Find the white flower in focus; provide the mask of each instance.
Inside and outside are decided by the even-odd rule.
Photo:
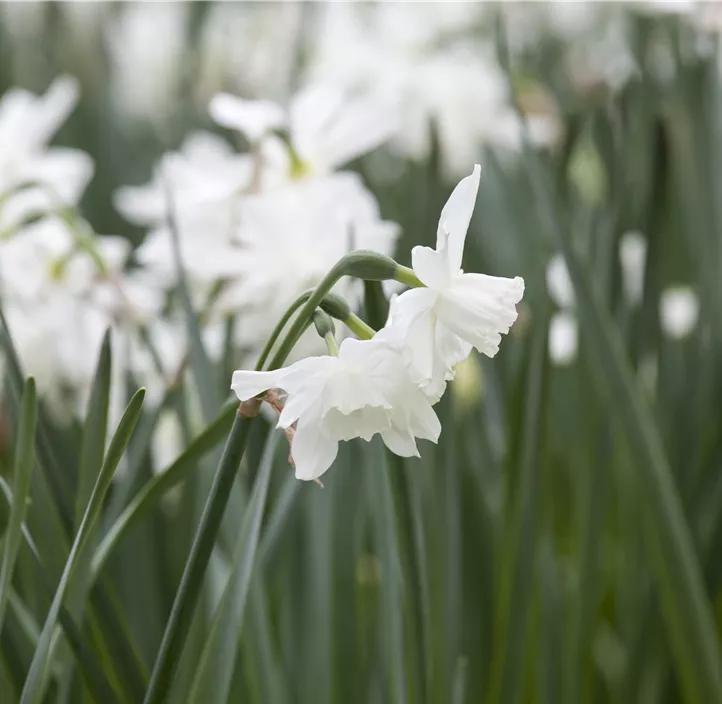
[[[354,97],[330,85],[312,84],[296,93],[289,103],[288,114],[278,105],[266,100],[248,101],[223,92],[210,102],[210,114],[217,123],[225,127],[238,130],[253,144],[263,137],[276,142],[265,149],[266,160],[272,162],[269,166],[290,176],[314,174],[323,175],[331,172],[379,146],[395,132],[397,126],[393,114],[380,101],[362,97]],[[283,148],[276,137],[268,136],[269,131],[283,127],[287,128],[293,155]]]
[[[336,456],[339,441],[359,437],[369,441],[377,432],[391,451],[402,456],[419,456],[415,438],[437,441],[441,428],[439,421],[429,402],[410,378],[402,358],[383,342],[375,339],[367,341],[347,339],[341,343],[338,357],[326,356],[306,358],[286,368],[268,372],[234,371],[231,387],[240,400],[244,401],[270,389],[280,388],[288,394],[278,421],[278,428],[289,429],[296,423],[291,449],[297,478],[307,480],[317,479],[329,468]]]
[[[647,242],[641,232],[627,232],[620,239],[619,251],[623,289],[630,304],[636,306],[641,302],[643,294],[644,278],[647,250]]]
[[[578,344],[578,326],[576,317],[568,311],[561,311],[554,314],[551,319],[548,334],[548,344],[549,356],[552,363],[559,366],[565,366],[571,364],[576,359]]]
[[[684,286],[674,286],[663,291],[660,300],[660,317],[661,327],[664,334],[673,339],[682,339],[690,335],[697,325],[699,314],[699,300],[697,295],[691,288]]]
[[[385,329],[391,345],[401,345],[417,381],[431,398],[438,399],[447,380],[453,375],[453,366],[467,357],[472,347],[492,358],[498,351],[502,333],[506,334],[517,317],[516,305],[524,294],[524,281],[519,276],[513,279],[463,272],[461,265],[466,234],[474,207],[480,179],[480,167],[476,165],[472,174],[458,184],[442,211],[438,226],[436,250],[419,246],[412,250],[413,270],[426,288],[416,288],[401,294],[394,302],[390,323]]]

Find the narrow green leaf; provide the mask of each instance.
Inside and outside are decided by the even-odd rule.
[[[521,459],[518,486],[503,554],[497,593],[495,643],[487,702],[513,704],[519,701],[523,689],[525,666],[524,658],[527,640],[534,571],[539,496],[538,473],[540,442],[542,431],[547,340],[547,315],[536,322],[531,347],[524,406]]]
[[[685,520],[680,500],[657,428],[646,405],[644,395],[637,386],[619,334],[572,245],[569,234],[559,221],[538,157],[525,139],[525,160],[543,224],[560,242],[573,285],[582,323],[588,334],[592,349],[603,372],[605,385],[602,391],[610,397],[637,461],[642,483],[644,519],[652,566],[661,595],[663,611],[683,691],[688,702],[722,701],[722,679],[721,660],[712,611],[706,597],[696,550]]]
[[[26,380],[22,396],[20,418],[15,451],[13,497],[0,569],[0,632],[2,628],[10,591],[15,564],[22,538],[22,527],[25,517],[29,495],[31,478],[34,465],[34,442],[36,415],[36,390],[34,378],[30,377]]]
[[[375,507],[374,524],[375,547],[378,553],[382,574],[382,619],[387,662],[390,670],[391,694],[390,700],[398,704],[402,704],[407,701],[407,687],[405,665],[403,607],[404,586],[400,558],[398,532],[389,472],[391,469],[386,461],[385,451],[374,442],[369,450],[374,453],[376,461],[371,463],[366,473],[369,486],[369,503]]]
[[[569,704],[585,701],[589,693],[584,690],[584,677],[588,670],[591,659],[591,645],[593,641],[593,618],[599,596],[598,581],[598,569],[601,544],[601,529],[607,491],[607,483],[605,474],[607,470],[609,433],[605,431],[597,461],[588,470],[583,478],[584,492],[580,525],[580,534],[581,546],[579,560],[579,574],[576,599],[570,600],[571,620],[571,635],[569,653],[572,660],[565,669],[565,701]]]
[[[415,540],[415,521],[412,488],[409,484],[407,476],[408,469],[402,457],[387,451],[386,455],[389,468],[389,481],[394,504],[394,513],[396,520],[396,532],[399,542],[399,555],[404,576],[405,595],[410,623],[410,643],[414,657],[412,659],[415,678],[415,699],[422,702],[426,701],[430,659],[428,648],[429,609],[424,599],[425,593],[422,574],[422,566],[424,558],[421,547]]]
[[[204,576],[214,547],[231,490],[244,453],[253,419],[236,413],[233,425],[201,517],[181,579],[152,673],[150,683],[144,700],[145,704],[157,703],[164,700],[172,682],[173,674],[178,664],[187,633],[199,598]]]
[[[67,640],[82,670],[86,681],[98,700],[109,703],[117,701],[117,697],[102,668],[93,657],[72,618],[64,606],[60,607],[58,617]],[[32,562],[37,574],[36,583],[40,585],[43,595],[47,595],[47,600],[51,602],[54,595],[54,586],[47,574],[37,547],[26,525],[21,528],[24,540],[32,557]],[[16,595],[11,591],[8,601],[14,609],[21,625],[36,648],[40,636],[40,630],[33,621],[29,621],[27,612],[20,614]],[[13,491],[0,476],[0,490],[11,507],[14,503]],[[28,668],[23,671],[23,679]]]
[[[268,438],[254,486],[244,517],[241,532],[234,551],[229,578],[213,618],[188,699],[189,702],[228,701],[231,682],[236,663],[240,635],[257,552],[262,518],[264,513],[275,451],[281,433],[271,432]]]
[[[171,235],[173,255],[181,304],[184,313],[189,341],[189,356],[192,370],[194,375],[204,417],[206,422],[211,421],[221,404],[216,392],[217,388],[213,367],[203,344],[198,316],[194,310],[181,253],[180,244],[180,236],[178,230],[173,195],[168,184],[166,196],[168,213],[167,218],[168,224]]]
[[[65,594],[73,574],[78,558],[90,535],[99,517],[103,502],[115,471],[120,461],[141,411],[145,391],[141,389],[131,399],[112,439],[94,487],[87,507],[69,554],[39,640],[22,693],[21,704],[40,703],[44,697],[45,675],[53,643],[55,627]]]
[[[36,423],[36,451],[40,468],[51,490],[56,503],[59,515],[68,534],[72,525],[72,515],[69,489],[60,467],[56,461],[49,441],[41,408],[38,408]],[[15,402],[19,403],[25,377],[17,352],[13,343],[10,331],[0,301],[0,345],[4,348],[11,393],[15,396]]]
[[[238,402],[230,402],[213,421],[192,441],[175,461],[166,469],[149,481],[127,506],[105,535],[95,551],[92,564],[93,579],[97,579],[107,560],[120,542],[123,536],[155,507],[165,494],[184,480],[202,458],[216,447],[227,433],[236,414]]]
[[[75,516],[74,527],[78,528],[88,502],[98,470],[102,463],[105,450],[110,392],[111,374],[111,361],[110,330],[107,330],[103,339],[83,428],[79,473],[75,501]]]

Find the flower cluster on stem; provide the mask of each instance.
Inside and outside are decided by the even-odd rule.
[[[438,228],[436,248],[416,247],[412,250],[412,269],[400,266],[385,256],[369,252],[355,252],[340,260],[314,292],[301,298],[291,309],[300,309],[267,370],[262,370],[266,352],[258,369],[234,371],[231,387],[242,402],[257,397],[270,399],[279,411],[277,388],[286,393],[277,424],[291,437],[291,457],[298,479],[317,480],[334,462],[340,441],[361,438],[368,441],[377,433],[392,452],[401,456],[419,456],[416,439],[437,441],[442,428],[433,407],[454,375],[454,366],[468,357],[473,349],[492,358],[498,351],[502,334],[507,333],[517,317],[516,307],[524,293],[524,280],[518,277],[512,279],[464,272],[461,268],[465,240],[479,187],[480,166],[456,187],[442,211]],[[371,280],[394,279],[412,287],[392,300],[388,321],[378,333],[343,305],[326,305],[326,313],[319,308],[333,285],[344,275]],[[281,366],[301,334],[312,321],[326,342],[330,354],[305,358],[287,367]],[[327,313],[341,318],[360,339],[347,338],[337,345]],[[282,324],[278,326],[273,336],[280,335]],[[276,343],[271,339],[267,351]]]

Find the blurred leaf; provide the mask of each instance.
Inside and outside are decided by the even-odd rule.
[[[270,433],[244,517],[243,524],[234,553],[230,569],[230,575],[213,618],[188,698],[192,702],[228,701],[230,685],[235,666],[239,639],[243,624],[246,604],[256,558],[262,520],[265,509],[274,456],[280,433]]]
[[[5,612],[10,592],[15,564],[22,538],[22,528],[29,498],[30,482],[34,466],[34,443],[36,412],[36,391],[34,378],[30,377],[25,382],[21,403],[20,419],[15,450],[13,498],[2,554],[2,563],[0,567],[0,631],[2,631]]]
[[[722,676],[719,650],[710,607],[706,597],[695,550],[657,430],[634,379],[617,331],[591,283],[591,279],[573,249],[567,232],[559,220],[546,185],[546,178],[531,148],[525,148],[525,161],[534,187],[538,210],[544,226],[556,235],[561,246],[573,284],[582,323],[586,329],[606,382],[603,392],[608,394],[618,412],[632,450],[635,454],[642,480],[647,538],[678,670],[686,697],[693,702],[722,701]]]
[[[155,507],[163,496],[186,478],[188,474],[196,467],[199,460],[214,449],[227,433],[236,414],[238,406],[237,402],[228,403],[217,417],[190,443],[176,460],[166,469],[149,481],[133,499],[109,529],[98,546],[94,555],[92,572],[96,579],[100,573],[105,563],[124,535]]]
[[[46,673],[49,659],[55,639],[54,633],[59,611],[79,557],[99,517],[105,495],[109,487],[114,473],[122,457],[140,413],[145,392],[141,389],[131,399],[112,439],[94,487],[82,521],[72,547],[42,631],[24,687],[21,699],[22,704],[42,701],[46,682]]]
[[[111,366],[110,330],[107,330],[103,339],[86,415],[82,438],[80,468],[76,493],[74,525],[77,529],[81,521],[91,493],[98,470],[102,463],[105,450],[110,396]]]
[[[205,573],[220,529],[223,516],[240,463],[244,453],[252,420],[236,413],[233,425],[201,517],[181,579],[153,670],[144,703],[149,704],[163,701],[171,684],[197,604]]]
[[[524,658],[527,645],[536,545],[539,490],[538,471],[544,415],[548,316],[544,315],[535,321],[526,384],[520,458],[519,482],[506,533],[495,604],[496,618],[493,659],[487,701],[517,704],[523,691],[525,664]]]

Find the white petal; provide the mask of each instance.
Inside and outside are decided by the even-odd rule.
[[[45,94],[37,100],[37,110],[30,127],[33,131],[38,145],[48,143],[72,111],[77,102],[79,94],[79,85],[77,80],[69,76],[62,76],[55,79]]]
[[[430,404],[428,400],[419,395],[412,402],[409,420],[409,430],[418,438],[429,440],[436,443],[441,432],[441,424],[437,415]]]
[[[296,432],[293,439],[291,452],[296,468],[295,477],[302,480],[312,480],[321,476],[332,464],[337,454],[339,442],[331,438],[325,433],[322,426],[315,417],[309,416],[299,420]]]
[[[257,371],[237,370],[233,372],[231,388],[236,394],[240,401],[244,401],[270,389],[278,388],[281,382],[284,369],[271,371]]]
[[[428,287],[435,290],[441,290],[447,285],[450,275],[447,258],[444,252],[440,252],[424,246],[415,246],[412,250],[412,266],[419,279]]]
[[[473,345],[480,352],[489,356],[494,356],[498,350],[501,334],[506,334],[517,317],[516,304],[521,300],[524,290],[524,281],[519,277],[512,279],[476,274],[464,274],[455,278],[453,285],[440,296],[435,308],[439,320],[452,332]]]
[[[389,449],[395,454],[404,457],[416,457],[420,456],[414,437],[409,432],[402,432],[393,427],[381,433],[383,441]]]
[[[380,339],[385,339],[409,360],[420,380],[431,379],[434,365],[434,342],[436,318],[433,309],[438,297],[438,293],[426,288],[417,288],[405,292],[396,298],[391,304],[390,322],[380,335]]]
[[[461,180],[452,193],[441,212],[437,233],[437,250],[447,249],[447,256],[450,272],[458,271],[461,267],[465,239],[474,208],[478,191],[480,179],[480,167],[477,163],[474,167],[472,174]]]
[[[213,97],[209,106],[210,115],[215,122],[222,126],[240,131],[253,143],[269,131],[281,127],[285,124],[285,116],[281,107],[272,101],[248,101],[226,93],[220,93]]]

